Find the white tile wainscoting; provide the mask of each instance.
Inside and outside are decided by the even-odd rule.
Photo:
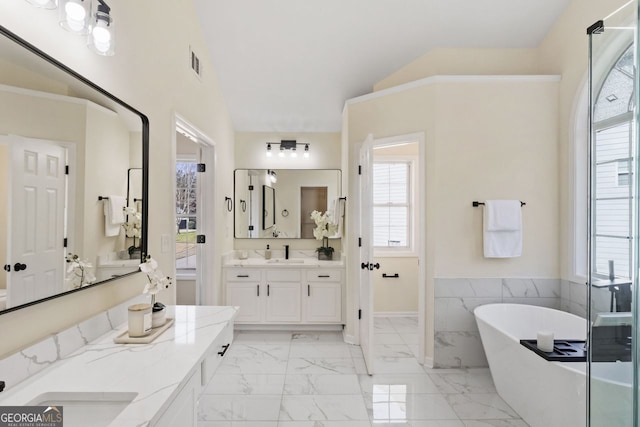
[[[434,367],[441,368],[466,367],[486,367],[487,363],[473,312],[476,306],[493,303],[515,303],[542,306],[566,311],[584,318],[587,312],[587,289],[586,284],[557,279],[489,278],[438,278],[435,282],[435,334]],[[593,288],[592,297],[594,301],[594,313],[609,311],[610,293],[607,289]]]

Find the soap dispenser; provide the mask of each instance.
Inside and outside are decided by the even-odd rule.
[[[264,255],[264,258],[268,260],[269,259],[271,259],[271,254],[270,245],[267,245]]]

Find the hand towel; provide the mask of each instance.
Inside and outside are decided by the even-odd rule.
[[[518,200],[486,200],[483,218],[483,236],[484,256],[487,258],[502,258],[519,257],[522,253],[522,226],[521,205]]]
[[[121,226],[125,221],[125,215],[123,210],[126,205],[126,198],[121,196],[111,195],[107,199],[103,199],[105,220],[105,236],[109,237],[118,236],[120,232]]]

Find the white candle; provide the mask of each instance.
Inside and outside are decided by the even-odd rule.
[[[152,326],[152,306],[149,304],[136,304],[128,307],[128,331],[130,337],[139,337],[147,335],[150,331]]]
[[[537,348],[544,352],[552,352],[554,344],[554,336],[553,332],[549,331],[537,331]]]

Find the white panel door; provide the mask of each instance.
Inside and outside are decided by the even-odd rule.
[[[65,248],[64,250],[65,184],[66,149],[53,142],[12,136],[9,138],[12,163],[10,167],[11,207],[8,222],[8,235],[7,262],[11,267],[7,281],[7,307],[15,306],[63,292]]]
[[[360,343],[368,373],[373,375],[373,359],[372,355],[373,349],[373,306],[372,273],[366,266],[373,263],[372,190],[372,178],[371,174],[373,158],[373,137],[370,133],[360,148],[360,164],[361,168],[360,183],[360,199],[358,216],[360,220],[360,235],[362,239],[362,244],[360,248],[359,267],[360,268],[359,283],[361,317],[360,322]]]
[[[304,298],[304,304],[305,322],[341,323],[341,296],[342,288],[341,283],[316,283],[312,282],[307,284],[307,294]]]
[[[262,300],[260,296],[261,289],[259,284],[255,283],[235,282],[228,282],[226,288],[226,304],[232,306],[239,306],[239,311],[235,321],[238,322],[245,322],[256,323],[262,321]]]
[[[268,322],[300,322],[301,318],[301,299],[300,288],[301,286],[299,282],[272,282],[267,284],[266,305],[265,304],[266,311],[265,320]]]

